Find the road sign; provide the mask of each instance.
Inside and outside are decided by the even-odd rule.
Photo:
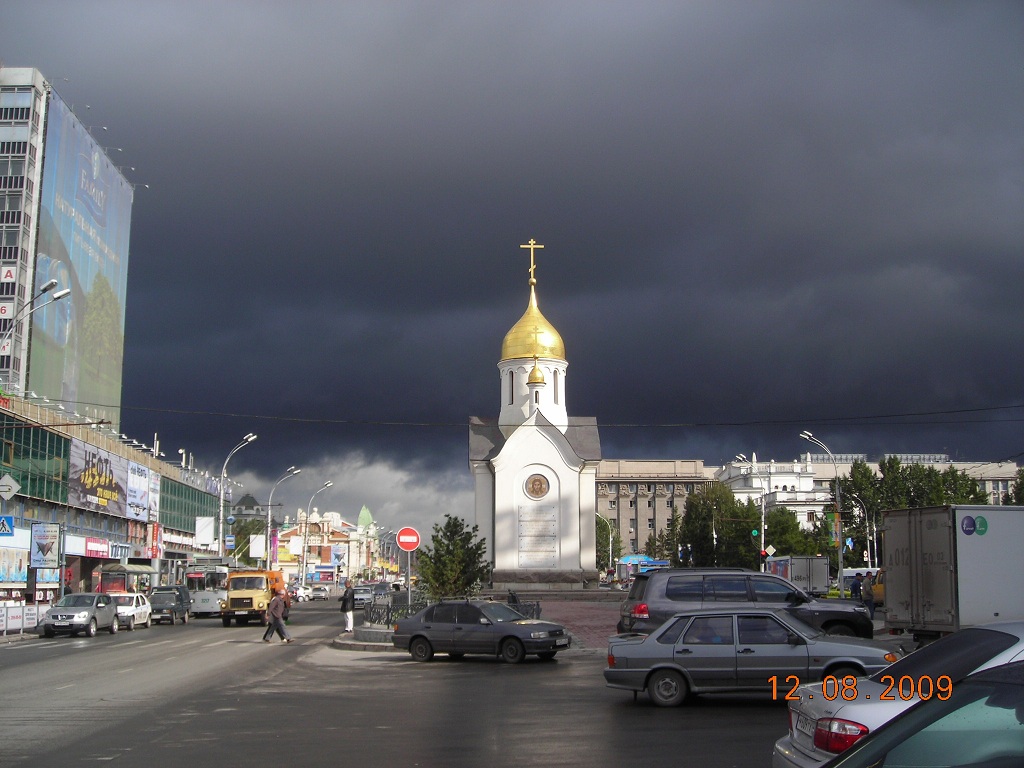
[[[233,550],[235,546],[235,535],[227,535],[223,538],[225,538],[225,549]]]
[[[409,552],[416,550],[420,544],[420,535],[417,530],[411,527],[404,527],[397,532],[396,539],[397,545],[401,550]]]
[[[0,516],[0,537],[14,537],[14,520],[12,515],[6,515],[4,516]]]
[[[0,497],[6,500],[10,500],[21,488],[19,484],[8,474],[5,474],[0,480]]]

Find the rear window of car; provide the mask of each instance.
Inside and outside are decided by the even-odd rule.
[[[632,585],[629,593],[627,599],[632,601],[635,600],[643,600],[649,580],[649,577],[645,576],[637,576]]]
[[[703,598],[703,577],[696,575],[678,575],[667,578],[665,593],[667,599],[675,601],[686,601],[700,603]]]
[[[881,683],[882,676],[892,676],[896,681],[904,677],[914,680],[926,675],[935,678],[947,674],[955,684],[991,659],[1020,641],[1016,636],[996,630],[981,628],[966,628],[924,646],[872,676],[872,680]]]
[[[747,580],[745,576],[707,576],[705,580],[705,590],[704,599],[708,601],[731,602],[743,602],[748,601]]]

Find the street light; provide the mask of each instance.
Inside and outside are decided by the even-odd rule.
[[[838,465],[834,456],[824,443],[806,430],[800,433],[800,437],[813,443],[823,449],[833,462],[835,474],[835,501],[836,513],[834,529],[837,540],[838,573],[839,595],[841,599],[845,596],[843,557],[843,534],[841,516],[841,506],[840,485]]]
[[[307,514],[305,520],[305,524],[303,540],[303,549],[301,561],[301,582],[302,587],[306,585],[306,574],[308,543],[309,520],[313,499],[320,493],[333,485],[333,481],[327,481],[323,486],[313,493],[307,506]]]
[[[53,294],[50,300],[38,306],[33,306],[37,300],[57,286],[57,279],[52,279],[43,285],[35,296],[16,313],[0,344],[0,354],[6,349],[10,358],[10,362],[8,366],[7,381],[9,386],[13,369],[13,348],[7,349],[7,346],[11,341],[15,329],[23,317],[27,317],[37,310],[42,309],[68,296],[72,291],[68,288],[62,289]]]
[[[762,572],[766,571],[767,565],[763,557],[760,556],[760,552],[766,552],[766,496],[767,490],[762,481],[756,459],[756,453],[752,453],[752,458],[749,462],[744,454],[737,454],[736,459],[743,463],[748,463],[751,468],[751,474],[756,475],[761,486],[760,504],[761,512],[760,534],[761,542],[759,550],[759,559]]]
[[[272,510],[272,501],[274,492],[277,486],[285,480],[300,473],[301,469],[291,466],[286,470],[285,474],[276,481],[271,490],[268,503],[266,529],[265,534],[267,551],[266,549],[267,569],[273,568],[273,561],[270,548],[271,542]]]
[[[257,435],[253,433],[248,433],[239,444],[234,447],[229,453],[223,465],[220,480],[219,527],[218,525],[219,545],[219,556],[225,557],[224,522],[224,504],[225,500],[226,472],[228,463],[233,455],[239,450],[253,441],[257,439]]]

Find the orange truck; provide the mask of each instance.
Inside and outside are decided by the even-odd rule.
[[[229,573],[227,583],[227,596],[221,603],[221,619],[224,627],[230,626],[233,618],[238,626],[247,624],[254,619],[264,626],[268,624],[268,609],[271,600],[278,589],[285,590],[285,581],[282,571],[254,570],[236,570]],[[290,602],[286,591],[285,600]]]

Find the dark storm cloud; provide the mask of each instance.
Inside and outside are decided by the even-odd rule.
[[[856,418],[1020,404],[1022,379],[1019,285],[1024,284],[1023,11],[1018,3],[925,4],[877,3],[52,3],[8,2],[0,47],[5,65],[38,67],[107,145],[120,147],[136,191],[126,327],[124,428],[189,447],[211,467],[250,428],[262,437],[248,452],[257,487],[292,462],[344,467],[373,486],[377,466],[409,474],[395,485],[467,488],[465,418],[496,415],[500,340],[526,307],[528,261],[519,244],[537,237],[540,306],[566,341],[571,412],[598,417],[609,457],[730,459],[738,450],[786,460],[805,450],[796,433],[810,427],[838,451],[945,451],[962,458],[995,459],[1022,452],[1019,408],[965,416]]]

